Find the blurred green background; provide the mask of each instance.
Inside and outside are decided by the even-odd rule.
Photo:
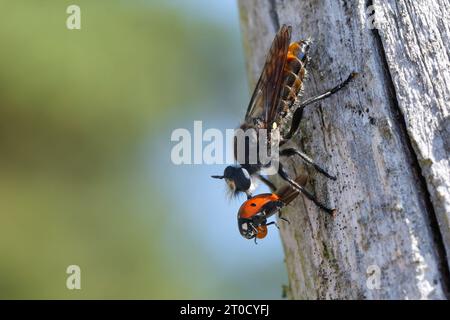
[[[237,5],[232,1],[122,1],[0,0],[0,298],[59,299],[76,298],[210,299],[215,298],[281,298],[281,285],[287,283],[278,233],[274,230],[264,242],[257,245],[240,237],[237,231],[235,214],[240,202],[225,200],[223,184],[208,177],[221,172],[225,165],[175,166],[170,162],[170,133],[177,127],[192,130],[193,120],[204,120],[204,127],[234,128],[244,113],[249,96],[239,25]],[[81,290],[67,290],[66,285],[66,267],[72,264],[81,266]],[[75,3],[81,7],[81,30],[68,30],[66,7]]]

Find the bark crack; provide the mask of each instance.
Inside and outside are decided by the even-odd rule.
[[[441,281],[444,293],[449,300],[450,298],[450,267],[447,261],[445,248],[441,231],[438,224],[437,216],[431,201],[431,196],[427,186],[426,180],[422,173],[418,158],[415,152],[409,135],[407,131],[406,121],[400,108],[392,76],[389,70],[389,66],[383,45],[381,36],[377,28],[372,30],[384,72],[387,90],[391,101],[390,108],[392,113],[395,118],[399,132],[407,153],[411,161],[411,168],[419,184],[419,189],[424,196],[423,200],[428,214],[428,220],[433,236],[438,262],[438,266],[441,276]],[[366,8],[373,5],[373,0],[367,0],[366,4]]]
[[[276,6],[276,0],[269,0],[269,5],[270,9],[269,10],[269,14],[276,32],[279,30],[280,26],[279,18]]]

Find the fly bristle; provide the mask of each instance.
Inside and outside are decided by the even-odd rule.
[[[239,192],[235,189],[231,188],[230,186],[226,185],[226,195],[229,201],[231,201],[239,197]]]

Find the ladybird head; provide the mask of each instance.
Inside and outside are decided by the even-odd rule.
[[[267,225],[263,224],[256,224],[250,219],[238,219],[238,224],[239,230],[242,236],[247,239],[252,239],[254,238],[261,239],[265,238],[268,232],[268,230]]]
[[[238,225],[239,231],[242,236],[247,239],[254,239],[257,233],[257,229],[254,225],[252,221],[249,219],[242,219],[238,218]]]

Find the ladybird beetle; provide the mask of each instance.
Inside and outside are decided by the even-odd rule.
[[[285,205],[277,194],[273,193],[266,193],[257,195],[249,199],[242,204],[238,212],[238,227],[242,236],[247,239],[263,239],[267,234],[267,226],[276,223],[274,222],[267,223],[267,218],[268,218],[277,212]]]
[[[280,210],[294,200],[300,192],[288,185],[273,193],[265,193],[254,196],[244,202],[239,209],[237,216],[239,233],[246,239],[254,239],[256,244],[256,239],[262,239],[266,237],[268,232],[267,226],[272,225],[272,224],[278,227],[275,222],[267,222],[268,218],[277,213],[278,213],[280,219],[289,222],[288,220],[281,216]],[[299,185],[305,185],[308,179],[307,176],[298,176],[295,180]]]

